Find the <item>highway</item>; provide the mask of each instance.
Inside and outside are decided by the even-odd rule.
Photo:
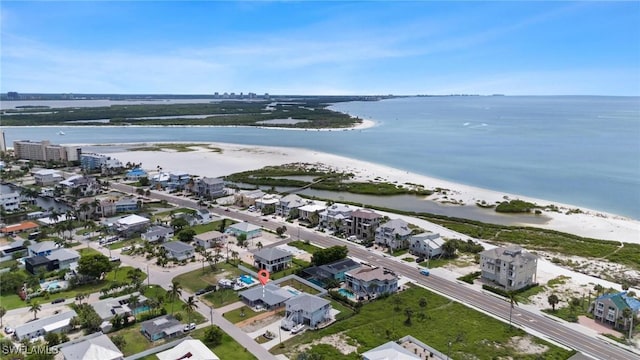
[[[509,320],[510,303],[494,296],[479,292],[464,285],[434,275],[426,276],[420,274],[418,269],[389,257],[384,256],[358,245],[284,222],[289,229],[288,233],[293,238],[301,238],[324,247],[328,247],[336,245],[347,245],[350,255],[373,265],[389,268],[397,274],[411,279],[427,288],[449,297],[464,304],[486,312],[503,319]],[[560,322],[515,306],[513,310],[512,322],[526,330],[531,330],[561,344],[598,359],[624,360],[629,359],[640,359],[640,355],[614,345],[608,342],[574,330]],[[226,211],[221,207],[214,207],[212,212],[218,215],[225,216],[238,220],[245,221],[273,230],[284,223],[271,221],[264,221],[256,216],[235,211]],[[182,197],[178,197],[152,191],[151,197],[186,207],[199,208],[196,201]],[[112,184],[113,188],[121,191],[132,192],[132,187],[121,184]]]

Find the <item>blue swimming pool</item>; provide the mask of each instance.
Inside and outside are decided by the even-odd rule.
[[[136,315],[140,314],[140,313],[149,311],[150,309],[150,307],[146,305],[142,306],[140,306],[132,310],[133,314]]]
[[[352,300],[356,299],[355,298],[355,295],[350,291],[346,289],[339,289],[338,292],[339,294],[348,298]]]
[[[250,284],[254,283],[254,281],[252,277],[248,275],[242,275],[241,277],[240,275],[240,280],[246,284]]]

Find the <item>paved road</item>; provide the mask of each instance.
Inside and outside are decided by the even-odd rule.
[[[398,274],[409,278],[426,287],[458,301],[484,311],[498,317],[509,320],[510,304],[506,301],[501,301],[494,296],[479,292],[466,286],[435,275],[427,277],[420,274],[418,269],[401,262],[396,259],[387,257],[366,249],[361,246],[287,223],[292,238],[302,238],[325,247],[337,245],[347,245],[350,255],[375,265],[389,268]],[[527,310],[517,307],[513,309],[512,323],[535,332],[569,347],[599,359],[613,359],[617,360],[632,359],[640,359],[640,355],[631,352],[605,341],[577,331],[561,323]],[[252,223],[273,230],[282,224],[269,220],[265,222],[253,215],[235,211],[226,211],[220,207],[215,207],[211,210],[217,214]],[[249,343],[244,341],[248,336],[230,323],[229,329],[222,328],[260,359],[273,358],[270,354],[264,357],[257,354]],[[197,202],[190,199],[152,192],[152,197],[170,202],[181,206],[198,208]],[[127,192],[132,192],[132,188],[122,184],[111,184],[114,188]],[[227,322],[224,318],[217,319],[213,320]],[[252,339],[250,343],[257,344]]]

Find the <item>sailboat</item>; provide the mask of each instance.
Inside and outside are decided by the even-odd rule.
[[[62,135],[60,136],[66,135],[62,130],[61,130],[57,132],[57,135]]]

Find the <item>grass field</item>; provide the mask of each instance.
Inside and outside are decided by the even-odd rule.
[[[243,306],[242,308],[237,309],[224,313],[223,315],[226,319],[235,324],[242,321],[247,320],[259,314],[247,306]]]
[[[204,298],[213,308],[217,308],[228,305],[235,302],[240,301],[238,294],[234,291],[230,289],[223,289],[215,292],[211,292],[205,295],[204,294]]]
[[[283,282],[279,283],[279,287],[283,287],[287,285],[290,286],[295,289],[306,293],[314,295],[319,293],[319,291],[313,288],[294,279],[290,279]]]
[[[214,272],[211,269],[208,264],[205,263],[204,268],[204,273],[202,269],[198,269],[175,277],[174,280],[178,281],[183,287],[191,292],[194,292],[200,289],[204,288],[208,285],[216,285],[218,280],[225,277],[230,278],[239,276],[243,273],[239,269],[225,262],[221,262],[217,264],[218,271]]]
[[[312,254],[316,251],[321,249],[321,248],[306,242],[298,240],[299,241],[293,241],[288,243],[288,245],[295,247],[301,250],[305,251],[310,254]]]
[[[209,348],[222,360],[252,360],[257,359],[237,342],[232,338],[228,334],[224,333],[221,344],[217,346]],[[201,328],[203,329],[198,329],[192,332],[191,335],[194,338],[202,340],[207,328]]]
[[[447,343],[451,342],[451,357],[456,358],[479,358],[484,359],[516,357],[520,359],[568,359],[573,353],[536,338],[531,337],[532,342],[545,345],[548,349],[542,354],[518,354],[508,343],[513,336],[527,336],[524,331],[517,329],[509,329],[508,325],[495,319],[419,287],[412,287],[398,294],[364,305],[359,313],[319,331],[308,331],[286,342],[284,348],[277,346],[271,349],[271,353],[285,353],[290,356],[295,355],[297,346],[321,339],[326,336],[343,332],[349,344],[356,344],[360,353],[387,342],[409,334],[439,350],[446,353],[448,349]],[[333,359],[354,359],[353,354],[346,356],[327,348],[317,349],[328,355]],[[406,309],[412,309],[412,320],[410,324],[406,323]],[[419,304],[421,298],[426,299],[426,305],[423,309]]]
[[[141,333],[139,324],[108,334],[110,338],[117,335],[122,335],[126,342],[122,349],[120,349],[125,356],[129,356],[151,348],[155,345],[151,342]]]
[[[166,310],[168,314],[179,314],[177,316],[182,318],[182,323],[188,323],[188,316],[186,312],[183,308],[184,301],[181,299],[177,299],[173,301],[169,298],[169,293],[161,287],[157,285],[153,285],[144,289],[142,294],[148,298],[164,298],[163,306]],[[198,324],[207,321],[196,309],[191,315],[191,322],[194,322]],[[207,305],[197,301],[198,308],[205,307]]]

